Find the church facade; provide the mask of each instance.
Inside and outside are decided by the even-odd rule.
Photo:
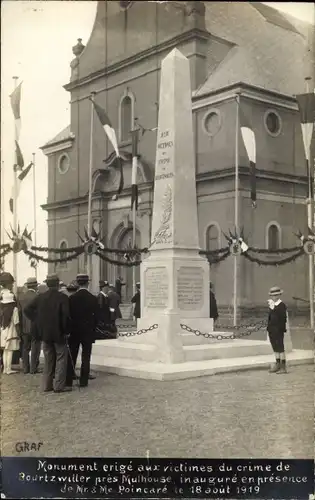
[[[71,124],[42,148],[48,159],[48,198],[47,202],[49,247],[72,247],[78,245],[87,223],[91,121],[91,93],[95,91],[95,102],[105,109],[116,132],[123,164],[124,190],[117,200],[112,199],[121,180],[115,153],[98,120],[93,121],[93,226],[100,229],[107,247],[123,249],[132,246],[131,189],[131,130],[140,125],[138,168],[139,204],[136,222],[137,245],[141,247],[150,246],[157,130],[158,118],[160,69],[162,59],[176,46],[190,61],[200,244],[201,249],[216,249],[227,245],[224,234],[234,230],[235,198],[235,164],[239,164],[239,218],[247,243],[252,246],[274,250],[299,245],[295,232],[307,233],[306,201],[308,186],[300,121],[295,95],[305,92],[305,77],[313,76],[313,47],[310,27],[259,3],[182,1],[178,2],[142,2],[99,1],[93,30],[85,47],[80,39],[73,49],[75,58],[71,63],[71,79],[64,89],[69,92],[71,104]],[[294,297],[308,299],[308,259],[302,256],[295,262],[280,266],[260,266],[243,258],[239,258],[238,281],[239,304],[242,310],[265,307],[267,290],[276,284],[284,289],[286,302],[292,307],[296,304]],[[249,119],[256,136],[257,160],[257,208],[251,205],[249,161],[240,135],[236,130],[237,97],[240,113]],[[233,302],[233,256],[212,266],[210,272],[220,308],[230,312]],[[132,270],[99,261],[99,277],[112,282],[120,275],[126,282],[123,298],[128,303],[132,293]],[[86,262],[84,256],[67,264],[51,265],[49,271],[58,273],[63,281],[68,282],[85,269]]]

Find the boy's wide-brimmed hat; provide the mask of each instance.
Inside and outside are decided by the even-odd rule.
[[[282,294],[283,292],[283,290],[279,288],[281,287],[275,286],[273,287],[271,287],[269,291],[269,295],[272,296],[277,296]]]
[[[14,294],[7,290],[4,290],[2,293],[2,298],[1,300],[2,304],[7,304],[14,303],[15,301]]]
[[[38,284],[37,279],[34,277],[30,277],[32,278],[27,278],[26,285],[28,287],[37,286]]]

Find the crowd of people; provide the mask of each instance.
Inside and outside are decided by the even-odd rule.
[[[41,349],[44,355],[43,391],[58,393],[72,391],[73,381],[77,379],[75,370],[79,351],[81,347],[81,365],[78,383],[80,387],[87,387],[90,380],[94,378],[90,373],[90,363],[93,343],[98,339],[115,338],[117,333],[116,320],[122,317],[120,309],[121,299],[121,289],[124,284],[122,280],[118,278],[119,283],[116,287],[106,281],[100,280],[100,290],[97,296],[89,292],[89,276],[85,274],[78,274],[75,281],[65,286],[56,274],[47,276],[44,286],[39,286],[35,278],[29,278],[26,283],[26,291],[17,298],[12,292],[14,280],[10,273],[2,273],[0,281],[1,290],[0,299],[1,360],[3,374],[8,375],[16,373],[12,368],[14,352],[19,351],[22,342],[22,361],[24,374],[35,374],[40,372],[39,364]],[[286,361],[284,345],[284,334],[286,330],[287,310],[281,299],[282,290],[278,287],[272,287],[269,292],[267,329],[270,342],[277,361],[270,371],[274,373],[286,373]],[[134,306],[133,316],[140,319],[141,305],[140,283],[136,283],[136,292],[131,301]],[[210,283],[209,295],[210,315],[216,323],[219,315],[212,284]]]
[[[86,387],[89,380],[95,378],[90,373],[90,362],[93,342],[98,339],[115,338],[117,333],[116,320],[122,317],[120,309],[123,281],[119,276],[115,286],[101,279],[98,297],[88,291],[89,277],[85,274],[80,274],[67,286],[55,275],[49,275],[43,285],[39,285],[35,278],[29,278],[25,284],[26,290],[16,298],[12,291],[14,280],[10,273],[1,273],[1,332],[2,370],[4,374],[16,373],[12,368],[13,354],[21,349],[21,355],[24,374],[35,374],[40,372],[39,364],[41,349],[44,355],[43,392],[67,392],[72,390],[73,382],[76,378],[75,369],[79,351],[81,346],[81,366],[79,380],[80,387]],[[132,299],[135,317],[140,318],[140,283],[136,283],[136,292]]]

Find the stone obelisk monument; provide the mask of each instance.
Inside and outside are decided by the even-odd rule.
[[[175,49],[162,61],[158,129],[155,174],[153,216],[150,255],[141,263],[141,318],[138,323],[138,329],[147,327],[156,322],[159,326],[157,330],[146,335],[154,338],[157,349],[157,361],[165,363],[178,363],[186,361],[181,339],[183,331],[180,324],[184,323],[207,332],[213,329],[213,324],[209,316],[209,265],[206,259],[199,255],[199,243],[196,186],[194,145],[193,138],[192,109],[189,61],[179,50]]]

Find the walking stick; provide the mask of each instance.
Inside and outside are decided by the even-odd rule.
[[[71,352],[70,348],[67,337],[66,339],[66,344],[69,355],[71,362],[71,363],[75,377],[78,387],[78,388],[80,392],[80,387],[79,378],[77,376],[75,369],[74,363]]]

